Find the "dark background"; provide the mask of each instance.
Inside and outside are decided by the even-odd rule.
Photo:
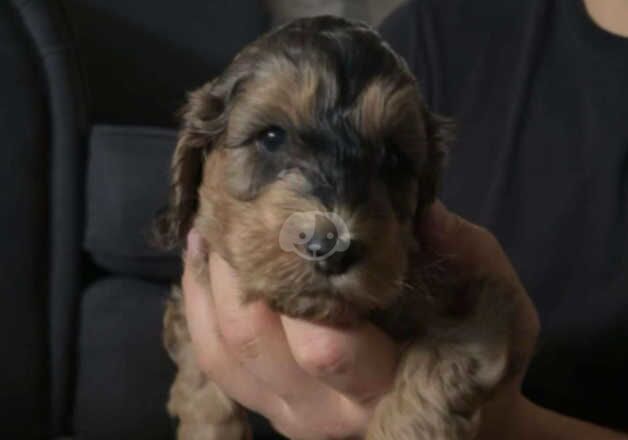
[[[378,23],[400,0],[331,0],[309,1],[275,0],[188,0],[184,2],[149,0],[12,0],[0,2],[0,289],[0,360],[0,436],[13,439],[173,439],[175,424],[166,414],[165,403],[174,368],[161,345],[161,323],[165,297],[181,272],[178,254],[159,252],[146,243],[153,217],[165,204],[168,187],[168,165],[176,137],[176,111],[184,101],[186,94],[220,72],[239,49],[276,23],[304,13],[334,12]],[[546,377],[569,377],[563,365],[582,346],[570,324],[562,326],[571,333],[561,339],[577,341],[565,348],[553,344],[531,368],[534,384],[526,389],[537,402],[561,409],[563,395],[545,393]],[[611,394],[598,385],[614,386],[613,379],[590,382],[600,389],[585,389],[578,407],[594,414],[587,396]],[[262,420],[255,417],[256,439],[278,438]],[[613,356],[615,345],[601,348],[600,364]],[[623,408],[610,402],[617,415]]]

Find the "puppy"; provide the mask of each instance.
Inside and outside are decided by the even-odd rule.
[[[262,300],[282,314],[334,325],[348,325],[370,319],[406,347],[392,391],[379,402],[365,438],[372,440],[471,439],[479,421],[479,408],[508,372],[512,310],[510,286],[503,281],[460,277],[422,247],[415,234],[416,225],[427,206],[434,200],[440,177],[449,124],[427,110],[410,69],[372,29],[363,24],[327,16],[296,20],[266,35],[244,48],[222,75],[191,94],[183,113],[183,123],[172,164],[171,206],[161,225],[161,236],[168,244],[180,244],[192,226],[198,230],[213,252],[220,254],[238,273],[243,303]],[[165,316],[165,346],[179,367],[167,409],[179,419],[178,438],[182,440],[200,439],[234,440],[249,437],[242,410],[205,377],[195,364],[179,293],[176,289]],[[192,261],[200,275],[209,288],[206,261]]]

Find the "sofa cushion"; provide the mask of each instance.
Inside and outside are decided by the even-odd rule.
[[[174,366],[162,347],[161,334],[164,302],[169,290],[167,286],[129,278],[111,277],[100,280],[85,291],[81,301],[80,314],[78,360],[78,376],[76,388],[74,427],[77,439],[113,439],[156,440],[173,438],[173,424],[165,409],[169,387],[174,375]]]
[[[162,318],[169,287],[163,284],[119,277],[108,277],[97,282],[86,290],[81,301],[80,316],[78,362],[78,374],[73,422],[76,440],[122,439],[145,440],[172,439],[177,422],[168,416],[165,409],[170,385],[174,377],[175,368],[162,347]],[[248,417],[258,440],[280,440],[285,438],[276,433],[262,416],[250,413]]]
[[[44,439],[49,433],[49,351],[46,313],[48,302],[46,291],[48,284],[48,185],[48,119],[45,84],[29,37],[11,3],[2,1],[0,5],[0,104],[0,205],[3,211],[0,220],[0,356],[2,360],[2,373],[0,377],[0,412],[2,419],[0,426],[1,438],[26,439]]]
[[[176,252],[165,252],[151,244],[151,236],[155,218],[166,207],[169,184],[169,163],[176,140],[175,130],[148,127],[96,125],[90,135],[87,184],[85,248],[99,266],[116,273],[165,280],[177,279],[180,271],[180,259]]]

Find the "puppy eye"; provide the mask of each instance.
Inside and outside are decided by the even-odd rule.
[[[279,127],[274,126],[267,129],[261,132],[258,136],[256,141],[258,145],[269,152],[273,152],[280,148],[285,142],[286,134],[284,130]]]
[[[398,180],[414,176],[413,162],[407,155],[395,148],[389,148],[384,150],[378,162],[379,164],[380,173],[387,179]]]
[[[383,160],[383,164],[384,168],[389,169],[395,169],[400,165],[401,157],[400,153],[394,150],[388,150],[384,155]]]

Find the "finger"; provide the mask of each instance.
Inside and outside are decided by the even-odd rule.
[[[287,426],[298,427],[303,420],[308,420],[312,426],[321,427],[332,424],[325,429],[341,432],[357,432],[368,420],[368,411],[309,374],[297,364],[289,345],[279,315],[273,312],[261,301],[243,305],[240,300],[241,293],[238,288],[236,275],[231,267],[219,256],[212,254],[210,258],[210,277],[218,324],[226,341],[226,349],[240,361],[241,365],[277,396],[280,402],[274,417],[270,417],[276,426]],[[291,431],[285,427],[285,432]]]
[[[506,277],[510,279],[518,280],[516,273],[495,236],[487,230],[464,219],[447,209],[440,201],[435,201],[428,210],[420,225],[420,233],[421,237],[430,250],[441,256],[446,257],[448,261],[460,266],[471,272],[479,273],[489,271]]]
[[[311,393],[313,399],[315,393],[319,392],[320,385],[296,364],[288,345],[285,334],[278,315],[268,308],[264,302],[260,301],[242,304],[241,297],[236,274],[226,261],[216,254],[211,254],[210,259],[210,269],[212,290],[218,325],[226,343],[226,348],[232,356],[239,360],[242,366],[275,393],[288,401],[298,400]]]
[[[374,402],[389,388],[394,378],[399,353],[397,346],[388,336],[371,324],[366,324],[350,328],[336,328],[282,316],[281,319],[292,351],[299,365],[309,373],[354,401],[362,403]]]
[[[207,257],[203,253],[202,238],[193,230],[188,236],[188,246],[184,257],[185,263],[182,281],[182,289],[184,293],[184,303],[187,323],[190,334],[195,355],[200,368],[226,393],[246,407],[261,412],[277,406],[276,397],[242,366],[226,349],[218,328],[213,304],[206,284],[200,283],[196,267]]]

